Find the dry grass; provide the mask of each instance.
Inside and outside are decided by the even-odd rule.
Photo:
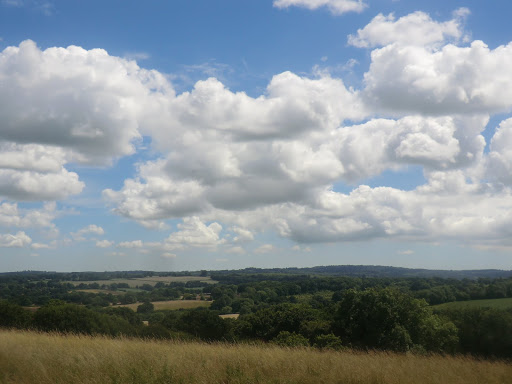
[[[453,383],[469,384],[478,383],[511,383],[512,366],[503,362],[479,361],[462,357],[425,357],[384,353],[322,352],[305,349],[284,349],[276,347],[172,342],[160,342],[139,340],[111,339],[100,337],[70,336],[13,331],[0,331],[0,383],[52,384],[67,383],[86,384],[127,383],[315,383],[377,384],[400,383],[434,384]]]
[[[209,307],[212,303],[211,301],[189,300],[172,300],[168,301],[158,301],[152,302],[155,310],[167,310],[190,309],[202,307]],[[112,307],[127,307],[135,311],[136,311],[138,306],[143,303],[139,303],[120,305],[116,305]]]
[[[241,314],[225,314],[223,315],[218,315],[222,318],[225,318],[238,319],[240,315]]]

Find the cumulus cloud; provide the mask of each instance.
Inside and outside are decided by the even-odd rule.
[[[419,46],[405,46],[392,44],[372,51],[370,69],[364,76],[365,87],[364,95],[369,103],[391,113],[419,113],[440,115],[447,114],[482,114],[509,111],[512,107],[512,74],[508,69],[512,61],[512,44],[491,49],[481,41],[473,41],[469,47],[460,47],[449,44],[435,51]]]
[[[153,143],[166,157],[139,165],[137,178],[126,180],[122,189],[118,191],[108,189],[104,191],[105,198],[113,204],[115,213],[135,219],[147,226],[164,218],[190,216],[209,210],[213,206],[228,209],[243,209],[290,200],[299,200],[309,193],[308,184],[330,182],[343,172],[339,161],[324,141],[345,119],[360,119],[366,115],[357,93],[346,89],[341,81],[327,76],[316,79],[303,78],[288,72],[274,77],[267,88],[268,95],[252,98],[243,93],[233,93],[215,79],[198,82],[194,89],[164,103],[160,112],[148,111],[146,126],[153,138]]]
[[[147,100],[160,92],[173,92],[169,84],[161,74],[139,68],[135,62],[112,56],[100,49],[88,50],[78,47],[39,49],[33,41],[24,41],[17,47],[13,46],[5,48],[0,54],[0,170],[0,196],[15,200],[58,200],[82,192],[84,185],[75,172],[68,171],[65,167],[66,163],[75,162],[93,165],[103,165],[111,163],[114,158],[135,153],[135,143],[140,140],[139,125],[139,115]]]
[[[497,181],[506,185],[512,185],[512,118],[508,118],[500,123],[491,141],[486,170],[486,176],[492,180]]]
[[[134,240],[132,241],[122,242],[118,244],[119,247],[126,248],[142,248],[144,244],[143,243],[141,240]]]
[[[197,217],[190,217],[183,219],[183,223],[178,224],[179,231],[171,233],[167,239],[165,239],[165,244],[168,246],[179,248],[186,246],[201,247],[213,247],[224,243],[226,241],[220,237],[220,233],[223,227],[219,223],[214,222],[209,225],[208,226]]]
[[[83,228],[76,232],[72,232],[71,234],[72,238],[76,241],[82,241],[86,240],[86,236],[89,235],[97,235],[101,236],[105,234],[103,228],[93,224]]]
[[[440,23],[421,11],[400,18],[380,15],[348,39],[353,46],[374,48],[362,91],[347,88],[343,81],[321,72],[312,78],[287,72],[275,75],[258,98],[232,91],[216,78],[198,81],[190,91],[177,95],[162,74],[141,69],[134,62],[110,56],[105,51],[72,47],[41,50],[29,41],[3,51],[0,56],[0,118],[7,123],[0,128],[0,195],[15,198],[63,198],[84,188],[77,175],[66,170],[67,163],[106,164],[116,158],[134,153],[140,135],[149,135],[157,157],[136,165],[135,176],[126,180],[120,190],[106,189],[102,193],[117,214],[135,220],[148,228],[165,229],[165,219],[175,218],[183,220],[165,240],[152,243],[139,241],[123,242],[117,246],[174,255],[173,251],[196,247],[239,253],[246,252],[239,244],[253,241],[256,233],[270,230],[300,243],[351,241],[390,237],[405,239],[461,238],[471,240],[505,241],[509,235],[511,194],[510,189],[512,130],[510,119],[501,123],[486,154],[483,132],[492,114],[512,109],[512,44],[491,49],[479,41],[463,47],[457,45],[464,38],[463,19],[467,11],[460,8],[452,20]],[[399,170],[410,165],[422,166],[426,183],[409,191],[387,187],[371,188],[358,183],[389,170]],[[16,212],[16,204],[0,204],[0,224],[22,227],[23,215]],[[293,1],[276,0],[276,7],[296,5],[315,7],[363,2]],[[339,182],[357,186],[349,193],[335,192]],[[277,251],[270,243],[255,249],[257,253]],[[96,246],[111,246],[111,241],[98,241]],[[31,108],[21,109],[23,100],[27,100]]]
[[[236,226],[232,228],[232,233],[233,231],[236,235],[233,239],[234,242],[245,242],[254,240],[254,236],[252,232],[248,229],[242,228]]]
[[[53,247],[49,244],[39,243],[32,243],[31,246],[32,249],[49,249]]]
[[[317,9],[321,7],[327,7],[333,14],[340,15],[344,13],[351,12],[362,12],[367,6],[363,0],[274,0],[274,6],[278,8],[287,8],[291,6],[295,6],[302,7],[312,10]]]
[[[463,27],[464,19],[470,11],[466,8],[461,8],[454,13],[455,18],[446,22],[440,22],[432,20],[430,16],[426,13],[418,11],[402,17],[397,20],[394,14],[385,15],[379,14],[367,25],[363,28],[358,30],[356,35],[349,35],[348,42],[351,45],[362,48],[368,48],[380,46],[384,46],[395,43],[403,45],[426,46],[437,45],[448,40],[458,40],[462,38],[463,34]]]
[[[96,241],[96,247],[102,248],[106,248],[111,247],[114,243],[114,242],[107,240]]]
[[[20,209],[17,203],[2,202],[0,205],[0,226],[7,227],[32,228],[40,228],[55,229],[55,225],[52,221],[59,215],[59,213],[54,202],[49,203],[45,203],[41,209]]]
[[[0,116],[3,122],[0,131],[0,138],[12,142],[27,144],[32,143],[53,145],[72,150],[75,161],[87,163],[108,163],[112,158],[134,153],[133,141],[139,139],[137,114],[143,106],[152,89],[157,90],[168,87],[167,81],[157,72],[144,70],[138,67],[135,62],[108,55],[106,51],[99,49],[88,50],[78,47],[39,49],[33,41],[25,41],[17,47],[9,47],[0,53]]]
[[[24,231],[19,231],[15,234],[0,234],[0,247],[11,248],[21,248],[29,245],[33,241]]]

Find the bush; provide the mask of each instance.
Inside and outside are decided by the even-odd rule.
[[[320,348],[321,349],[340,350],[344,349],[341,338],[338,337],[331,333],[330,334],[326,334],[317,336],[315,340],[314,347]]]
[[[282,331],[271,341],[279,346],[288,347],[305,347],[309,346],[309,341],[303,336],[294,332],[291,333],[287,331]]]
[[[28,327],[31,321],[31,313],[20,306],[3,300],[0,303],[0,327],[24,328]]]
[[[150,313],[154,311],[154,306],[151,302],[147,301],[145,301],[145,302],[137,307],[137,313]]]

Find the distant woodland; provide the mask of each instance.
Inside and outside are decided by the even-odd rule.
[[[60,273],[30,271],[0,274],[0,326],[6,328],[136,337],[143,338],[265,343],[296,347],[308,347],[333,350],[377,350],[418,353],[467,354],[489,358],[512,358],[512,279],[510,271],[434,271],[372,266],[331,266],[327,267],[276,269],[249,269],[234,271],[206,271],[170,273],[140,271]],[[154,303],[193,303],[185,307],[177,305],[157,309]],[[449,304],[461,302],[475,304],[461,307]],[[195,308],[193,302],[204,303]]]

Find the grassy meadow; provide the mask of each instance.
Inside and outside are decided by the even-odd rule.
[[[474,300],[464,301],[450,302],[437,305],[431,307],[437,309],[451,309],[474,308],[481,308],[486,307],[498,309],[508,309],[512,308],[512,298],[503,298],[499,299],[494,299]]]
[[[210,307],[212,301],[188,300],[171,300],[167,301],[155,301],[151,303],[154,305],[154,310],[169,310],[190,309],[203,307],[205,308]],[[142,304],[140,303],[127,304],[123,305],[115,305],[112,307],[126,307],[131,309],[137,312],[137,307]]]
[[[434,384],[451,383],[471,384],[476,383],[509,383],[512,376],[512,365],[502,362],[481,361],[465,357],[421,356],[378,352],[364,353],[347,351],[342,352],[279,348],[274,346],[235,345],[153,341],[37,333],[25,331],[14,331],[0,330],[0,383],[52,384],[67,383],[105,384],[110,383],[315,383],[377,384],[398,383]]]

